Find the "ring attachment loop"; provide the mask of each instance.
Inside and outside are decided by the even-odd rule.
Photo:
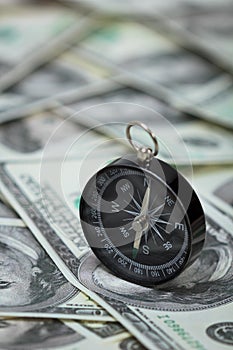
[[[137,152],[141,152],[142,148],[150,151],[150,154],[152,151],[152,155],[155,156],[158,154],[159,148],[156,136],[154,134],[148,127],[148,126],[141,122],[137,121],[131,121],[127,126],[126,130],[126,134],[127,138],[131,145],[136,151]],[[153,142],[154,146],[154,151],[149,147],[140,147],[136,145],[135,144],[132,139],[130,131],[133,126],[137,126],[141,128],[149,134]]]

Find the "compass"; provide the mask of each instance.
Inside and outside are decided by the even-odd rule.
[[[132,122],[127,129],[127,135],[130,142],[136,150],[136,154],[132,154],[118,159],[96,173],[87,183],[82,194],[80,205],[80,218],[82,227],[87,240],[91,248],[99,260],[115,275],[128,281],[148,287],[165,282],[176,277],[197,258],[203,246],[205,237],[205,219],[203,209],[197,196],[190,184],[175,168],[155,157],[158,151],[157,141],[153,133],[143,124],[139,122]],[[154,152],[149,148],[135,146],[130,135],[130,130],[133,125],[138,125],[148,132],[154,141],[155,148]]]

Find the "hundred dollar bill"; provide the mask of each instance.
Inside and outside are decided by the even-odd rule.
[[[1,7],[0,42],[1,55],[0,64],[0,91],[7,89],[15,83],[22,79],[36,68],[67,49],[74,41],[77,42],[78,38],[83,35],[86,30],[90,29],[90,25],[89,20],[68,9],[58,5],[39,6],[35,4],[26,6],[21,4],[21,6]]]
[[[156,1],[150,0],[139,2],[136,0],[128,0],[123,3],[116,0],[104,1],[89,0],[85,1],[81,0],[64,0],[63,3],[74,4],[91,9],[90,14],[95,17],[103,15],[123,16],[132,17],[137,20],[142,21],[147,25],[149,25],[156,29],[161,29],[163,33],[167,33],[179,44],[207,57],[224,68],[225,66],[232,73],[233,69],[232,54],[232,11],[233,9],[231,0],[221,1],[210,1],[202,2],[194,0],[170,1]]]
[[[79,43],[80,53],[81,54],[101,65],[105,65],[116,72],[121,73],[123,81],[132,80],[136,86],[140,86],[176,107],[186,112],[217,123],[232,127],[232,117],[231,119],[233,82],[232,77],[204,59],[176,45],[167,38],[142,25],[126,21],[106,23],[100,20],[100,28],[87,38]]]
[[[115,322],[110,323],[102,322],[80,322],[68,320],[50,319],[26,319],[2,318],[0,321],[0,345],[3,350],[14,347],[14,349],[28,349],[32,350],[40,348],[41,350],[50,349],[64,349],[71,350],[78,347],[78,349],[91,349],[94,345],[96,349],[102,349],[123,350],[134,349],[143,350],[144,348],[136,339],[129,335],[121,325]]]
[[[71,327],[75,330],[77,329],[81,334],[85,335],[87,342],[86,340],[87,345],[91,344],[95,344],[98,348],[103,349],[103,348],[110,349],[114,349],[125,350],[132,349],[145,350],[144,346],[140,343],[126,331],[126,329],[122,327],[119,323],[115,322],[103,322],[87,321],[75,322],[69,321],[64,323]]]
[[[38,242],[35,239],[30,231],[26,228],[24,223],[18,216],[14,210],[0,200],[0,244],[1,256],[0,289],[2,289],[0,301],[0,315],[16,316],[51,317],[57,317],[96,320],[112,320],[110,316],[102,309],[93,302],[85,295],[69,284]],[[19,273],[20,269],[23,273]]]
[[[225,227],[224,223],[225,217],[218,211],[211,208],[206,211],[207,221],[207,238],[205,246],[198,260],[181,275],[174,280],[153,288],[145,288],[122,280],[112,275],[89,250],[82,232],[78,218],[78,208],[81,188],[90,176],[91,168],[91,162],[82,164],[77,159],[73,161],[68,160],[57,165],[51,162],[44,164],[45,168],[40,168],[40,164],[10,164],[1,168],[1,190],[15,209],[19,213],[46,250],[63,270],[71,273],[70,279],[75,278],[78,284],[83,286],[92,297],[109,312],[148,349],[208,349],[219,350],[219,343],[213,341],[208,332],[209,327],[225,322],[231,318],[233,305],[232,290],[232,268],[233,250],[232,223]],[[106,151],[98,160],[96,155],[94,161],[100,165],[103,159],[109,157],[106,146]],[[40,192],[45,201],[46,207],[41,201]],[[79,174],[79,181],[77,179],[74,174]],[[222,349],[228,348],[222,343]],[[57,176],[60,168],[61,177]]]
[[[198,122],[193,118],[181,113],[152,96],[139,89],[133,88],[129,86],[120,86],[113,83],[111,87],[110,83],[102,85],[102,91],[100,86],[97,92],[92,96],[84,98],[80,98],[77,93],[76,101],[64,104],[69,109],[60,108],[60,115],[70,115],[74,114],[73,121],[77,120],[78,123],[91,127],[99,123],[103,124],[103,132],[110,136],[117,138],[125,138],[125,125],[133,120],[138,120],[149,126],[161,141],[159,153],[160,157],[166,161],[171,162],[175,152],[175,159],[178,164],[184,164],[191,160],[193,164],[231,163],[233,160],[233,147],[232,134],[221,128],[212,126],[202,121]],[[149,141],[144,138],[144,133],[139,133],[138,140],[144,144]],[[180,137],[174,138],[174,129],[170,126],[173,125]],[[188,158],[184,155],[184,146],[187,148]],[[75,112],[77,112],[77,118],[75,118]],[[173,150],[172,154],[169,153]]]
[[[113,320],[104,310],[68,282],[59,269],[54,263],[39,243],[28,229],[19,225],[13,226],[15,218],[12,222],[6,223],[0,217],[0,297],[0,316],[6,316],[47,317],[57,317],[93,320]]]
[[[82,333],[75,330],[69,326],[70,323],[62,321],[58,319],[36,319],[30,318],[26,319],[16,318],[2,318],[0,321],[0,343],[1,349],[26,349],[24,350],[32,349],[74,349],[74,346],[81,348],[84,343],[87,347],[87,338]]]
[[[96,322],[90,321],[75,322],[69,321],[65,323],[66,325],[72,327],[72,329],[84,335],[86,339],[86,343],[83,342],[83,346],[85,345],[87,346],[93,344],[99,349],[104,349],[102,348],[111,349],[119,349],[123,350],[134,349],[145,350],[145,348],[133,337],[117,322]]]
[[[74,93],[82,95],[84,91],[88,90],[88,87],[92,87],[99,84],[104,78],[108,76],[108,72],[104,69],[100,70],[93,65],[89,64],[76,54],[74,49],[66,52],[53,61],[42,67],[34,72],[0,96],[0,122],[4,122],[13,119],[17,119],[31,112],[53,107],[57,105],[56,100],[61,101],[66,98],[73,95]]]
[[[89,10],[89,15],[94,17],[109,16],[132,18],[162,32],[163,34],[167,35],[178,44],[206,58],[223,69],[230,72],[232,76],[233,68],[231,43],[232,41],[232,12],[233,8],[230,0],[221,1],[221,3],[217,1],[210,1],[202,2],[195,0],[158,1],[148,0],[143,2],[139,2],[135,0],[128,0],[123,3],[115,0],[107,1],[103,1],[89,0],[85,1],[81,0],[63,0],[65,4],[77,5],[79,9],[84,9]]]

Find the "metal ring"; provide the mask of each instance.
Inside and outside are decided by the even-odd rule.
[[[134,143],[131,137],[130,131],[133,126],[138,126],[140,127],[149,134],[154,144],[154,150],[153,154],[155,157],[158,153],[159,148],[156,136],[154,134],[145,124],[138,121],[133,121],[129,123],[126,129],[126,134],[127,138],[131,145],[137,152],[140,151],[140,148],[134,144]]]

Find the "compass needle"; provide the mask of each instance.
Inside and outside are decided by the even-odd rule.
[[[135,217],[132,227],[135,229],[136,233],[133,246],[133,254],[132,254],[134,258],[136,257],[139,249],[143,233],[144,232],[148,230],[149,226],[149,220],[148,213],[150,197],[151,185],[151,180],[148,181],[148,186],[145,192],[140,211],[139,215]]]
[[[137,230],[136,233],[133,247],[132,254],[133,259],[135,259],[138,253],[141,239],[141,230]]]

